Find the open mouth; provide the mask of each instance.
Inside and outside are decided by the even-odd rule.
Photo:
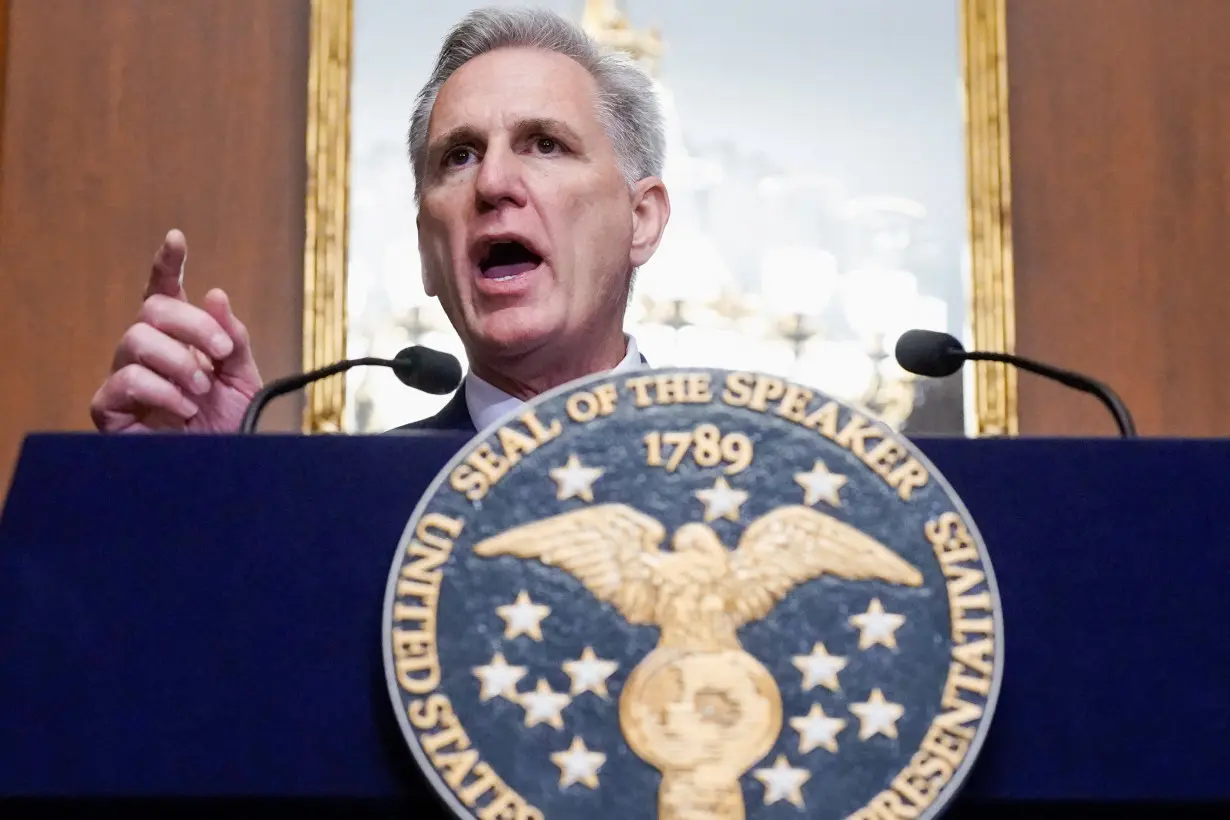
[[[488,247],[479,262],[478,266],[483,278],[499,281],[508,280],[532,271],[542,262],[542,258],[520,242],[512,240],[494,242]]]

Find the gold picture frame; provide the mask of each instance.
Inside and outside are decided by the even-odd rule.
[[[350,82],[353,53],[354,0],[311,0],[306,149],[307,174],[303,298],[303,370],[312,370],[346,358],[346,264],[348,244],[349,166],[350,142]],[[344,376],[340,375],[313,383],[307,388],[303,421],[304,433],[341,431],[345,398]]]
[[[303,369],[317,368],[346,357],[346,283],[348,182],[350,138],[350,83],[353,54],[354,0],[311,0],[311,15],[306,148],[307,176],[304,272]],[[967,224],[970,258],[969,311],[973,345],[980,350],[1013,352],[1015,346],[1006,49],[1006,0],[953,0],[959,3],[961,61],[964,95],[964,126],[967,178]],[[979,362],[973,372],[971,412],[973,435],[1014,435],[1018,433],[1016,372],[1002,364]],[[341,431],[345,408],[345,383],[340,375],[309,386],[302,427],[306,433]]]
[[[967,177],[967,215],[970,262],[970,314],[973,345],[980,350],[1010,353],[1015,349],[1014,282],[1011,221],[1011,195],[1006,34],[1006,0],[960,0],[961,56],[964,96],[964,125]],[[974,365],[973,396],[974,435],[1017,435],[1018,429],[1016,370],[999,363],[981,362]]]

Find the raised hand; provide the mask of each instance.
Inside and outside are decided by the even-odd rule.
[[[262,384],[245,326],[234,316],[226,293],[217,288],[206,293],[199,308],[189,302],[183,287],[183,274],[187,251],[185,236],[180,231],[172,229],[155,255],[138,320],[125,332],[116,349],[109,376],[93,397],[90,407],[93,423],[102,432],[129,432],[167,430],[198,432],[232,432],[238,429],[246,406]]]

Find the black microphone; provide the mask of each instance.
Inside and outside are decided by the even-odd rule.
[[[898,340],[895,350],[896,361],[906,370],[917,375],[933,377],[945,377],[956,373],[966,361],[989,361],[1009,364],[1095,396],[1109,408],[1123,437],[1137,436],[1135,426],[1127,407],[1110,387],[1089,377],[1019,356],[1003,353],[966,351],[961,342],[950,334],[927,330],[916,329],[905,332]]]
[[[284,377],[266,383],[254,396],[247,408],[241,423],[240,432],[245,434],[255,432],[259,417],[266,405],[275,398],[300,389],[311,383],[362,365],[374,365],[392,368],[398,379],[408,386],[432,394],[442,395],[455,391],[462,379],[462,368],[457,358],[449,354],[422,346],[411,346],[402,350],[392,359],[369,357],[341,361],[313,371]]]

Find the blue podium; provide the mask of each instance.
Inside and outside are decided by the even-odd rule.
[[[0,805],[0,816],[15,816],[46,799],[90,802],[110,798],[304,800],[386,807],[398,816],[446,817],[418,776],[396,725],[380,662],[380,614],[386,578],[401,532],[426,485],[466,439],[457,435],[423,433],[399,436],[254,436],[250,437],[31,435],[25,443],[0,523],[0,796],[40,799]],[[1230,526],[1230,440],[922,439],[916,442],[962,496],[987,543],[1003,600],[1006,646],[1004,683],[988,740],[954,812],[967,805],[1193,804],[1230,802]]]

